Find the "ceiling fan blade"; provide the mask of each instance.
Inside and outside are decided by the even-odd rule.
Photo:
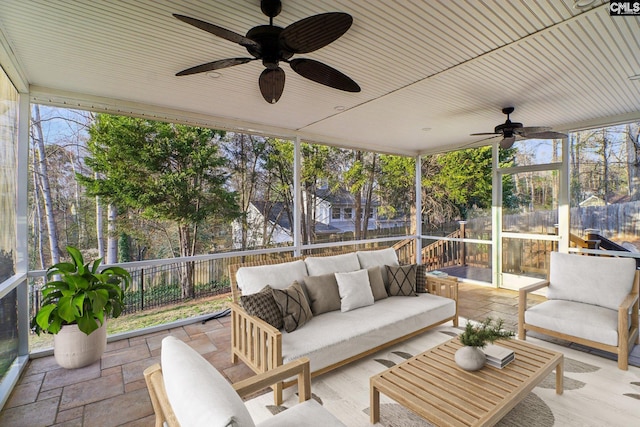
[[[226,68],[233,66],[243,64],[255,60],[255,58],[231,58],[227,59],[219,60],[203,64],[186,69],[176,73],[176,76],[181,76],[195,74],[215,70]]]
[[[349,29],[354,19],[348,14],[340,12],[330,12],[312,16],[298,21],[286,27],[280,34],[280,42],[285,50],[292,53],[308,53],[319,49],[331,43],[339,38]]]
[[[473,133],[469,135],[472,136],[479,136],[496,135],[501,135],[501,133],[489,132],[485,132],[487,133]]]
[[[523,134],[523,138],[528,139],[564,139],[568,137],[568,135],[562,133],[551,131],[545,131],[541,132],[533,133],[528,133],[524,135]]]
[[[289,61],[291,68],[300,75],[306,78],[321,84],[337,89],[349,92],[360,92],[361,89],[357,83],[349,77],[341,72],[321,62],[310,59],[301,58]]]
[[[511,148],[516,140],[516,136],[510,136],[512,137],[503,138],[499,143],[501,148],[506,149]]]
[[[177,14],[173,14],[174,17],[184,22],[217,36],[246,47],[250,47],[258,49],[260,48],[259,44],[252,40],[246,37],[234,32],[210,23],[182,15]]]
[[[285,78],[285,73],[279,66],[275,69],[265,69],[261,74],[259,78],[259,85],[263,98],[269,103],[274,104],[279,100],[284,90]]]

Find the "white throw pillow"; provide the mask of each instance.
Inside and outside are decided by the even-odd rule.
[[[374,304],[374,297],[370,285],[368,272],[365,269],[346,273],[335,273],[336,280],[338,284],[339,292],[341,300],[341,312],[346,312],[358,308]]]
[[[162,340],[161,363],[165,388],[170,404],[181,426],[251,426],[255,425],[242,399],[235,391],[229,382],[205,359],[189,346],[171,335]]]

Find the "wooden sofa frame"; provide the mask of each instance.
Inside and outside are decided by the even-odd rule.
[[[242,397],[257,392],[283,380],[296,376],[300,403],[311,398],[310,363],[308,358],[300,358],[272,370],[232,384],[236,392]],[[171,406],[165,389],[161,365],[157,363],[144,370],[144,376],[155,414],[155,427],[181,427]]]
[[[229,304],[231,311],[231,353],[232,363],[237,363],[240,359],[256,373],[263,373],[283,365],[282,350],[282,335],[281,331],[259,318],[246,313],[239,303],[241,294],[236,278],[238,268],[282,263],[305,259],[306,256],[264,261],[229,265],[229,274],[232,293],[232,300]],[[454,315],[443,320],[388,342],[382,344],[371,349],[311,373],[311,377],[315,377],[325,373],[400,342],[421,334],[428,330],[452,320],[454,326],[458,327],[458,284],[456,278],[428,278],[426,285],[428,292],[437,295],[455,300],[456,308]],[[285,381],[273,385],[275,405],[280,405],[283,400],[283,389],[295,385],[296,381]],[[335,255],[335,252],[325,256]]]
[[[639,327],[639,301],[640,279],[640,271],[636,271],[634,281],[631,292],[623,301],[618,309],[618,345],[614,346],[608,345],[582,338],[568,335],[555,331],[525,323],[525,312],[527,308],[527,297],[529,293],[543,288],[549,286],[549,281],[544,281],[524,287],[519,290],[518,320],[518,337],[521,341],[526,339],[526,331],[529,330],[568,341],[609,352],[614,353],[618,355],[618,368],[622,370],[628,370],[628,363],[629,353],[632,348],[634,343],[640,344]],[[629,312],[631,312],[631,325],[629,325]]]

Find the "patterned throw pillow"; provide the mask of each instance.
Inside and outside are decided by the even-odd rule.
[[[389,279],[389,296],[417,296],[416,291],[416,271],[417,267],[416,263],[411,265],[394,267],[396,266],[386,266]]]
[[[280,309],[283,318],[284,328],[286,332],[291,332],[301,327],[313,317],[313,315],[301,286],[296,280],[292,285],[285,289],[272,289],[272,293],[275,300]]]
[[[283,317],[279,307],[276,302],[272,293],[272,288],[268,285],[257,293],[240,296],[240,303],[249,315],[255,316],[263,320],[278,329],[282,329],[283,325]]]
[[[425,276],[427,269],[427,264],[421,264],[417,265],[416,276],[416,293],[428,293],[428,290],[426,286],[426,276]]]

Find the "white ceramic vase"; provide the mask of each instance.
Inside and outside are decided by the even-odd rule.
[[[67,325],[63,326],[60,332],[54,335],[54,357],[59,366],[68,369],[73,369],[87,366],[99,360],[106,349],[106,320],[99,328],[88,335],[78,329],[78,325]]]
[[[461,368],[468,371],[475,371],[481,369],[485,364],[486,360],[486,356],[480,347],[464,346],[457,350],[454,356],[454,359],[457,365]]]

